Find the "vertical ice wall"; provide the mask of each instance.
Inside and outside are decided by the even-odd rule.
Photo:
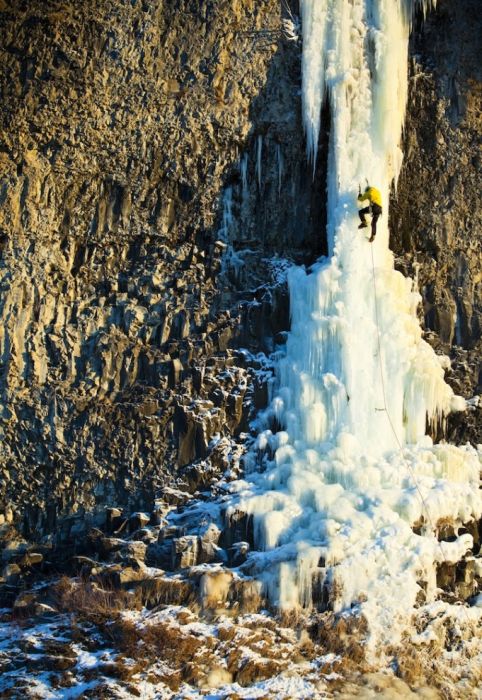
[[[373,627],[380,623],[380,630],[409,615],[419,589],[416,580],[425,579],[429,593],[434,590],[434,562],[443,556],[429,527],[424,538],[413,534],[411,526],[419,518],[434,524],[441,516],[461,520],[480,515],[479,461],[475,450],[433,445],[425,433],[427,420],[436,421],[461,403],[444,382],[443,363],[423,340],[415,312],[420,299],[410,281],[395,271],[388,243],[388,202],[390,185],[399,174],[402,156],[399,145],[407,98],[407,54],[410,23],[416,0],[301,0],[303,43],[303,110],[308,156],[316,158],[323,100],[329,99],[331,119],[327,188],[329,259],[318,262],[308,275],[302,267],[290,270],[291,328],[285,354],[277,366],[278,389],[265,418],[280,429],[275,433],[265,429],[258,437],[252,473],[232,488],[240,493],[236,505],[253,516],[258,551],[247,563],[264,581],[269,596],[282,607],[311,604],[325,587],[337,590],[335,609],[366,599],[362,606]],[[368,243],[365,231],[358,231],[356,194],[368,182],[381,190],[384,206],[374,244]],[[455,544],[451,556],[460,556],[471,546],[470,537]]]
[[[415,0],[302,0],[303,58],[303,107],[309,157],[315,159],[323,100],[329,99],[331,119],[328,173],[328,235],[331,260],[316,266],[309,277],[300,268],[291,271],[292,330],[288,343],[287,356],[280,366],[281,391],[276,410],[291,437],[313,443],[336,440],[344,432],[355,438],[361,451],[376,456],[407,442],[413,443],[425,436],[426,420],[439,421],[453,406],[453,394],[444,381],[444,372],[439,360],[422,339],[415,311],[419,300],[411,282],[393,270],[393,258],[388,246],[388,202],[390,185],[398,176],[403,156],[399,146],[407,98],[407,54],[410,23]],[[358,230],[356,194],[368,182],[381,190],[384,208],[373,247],[367,243],[367,236]]]

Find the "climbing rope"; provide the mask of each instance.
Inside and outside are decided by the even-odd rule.
[[[377,333],[378,352],[380,373],[383,401],[383,409],[376,409],[376,410],[385,412],[388,418],[389,424],[401,453],[402,458],[407,467],[410,472],[421,499],[422,504],[426,511],[427,515],[427,520],[433,528],[429,513],[428,508],[411,466],[405,458],[403,454],[403,447],[395,429],[387,404],[385,383],[383,369],[381,354],[381,350],[380,329],[378,307],[378,299],[374,261],[373,249],[373,245],[370,246],[371,253],[375,308],[375,314]]]
[[[378,307],[378,300],[375,271],[373,249],[373,245],[370,245],[371,252],[373,284],[375,307],[375,318],[376,322],[378,350],[380,374],[384,408],[376,410],[385,412],[390,426],[398,446],[403,463],[406,467],[411,476],[420,497],[423,509],[425,509],[427,520],[436,537],[436,530],[430,515],[428,507],[418,483],[414,470],[403,454],[403,447],[395,429],[388,407],[386,397],[386,389],[381,354],[381,350],[380,329]],[[443,561],[447,560],[441,543],[437,537],[437,542],[443,557]],[[465,610],[462,606],[468,622],[471,622]]]

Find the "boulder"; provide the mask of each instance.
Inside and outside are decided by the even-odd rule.
[[[3,567],[1,574],[2,579],[8,584],[15,584],[19,581],[22,571],[20,567],[15,563],[11,563]]]
[[[144,562],[146,557],[147,544],[141,541],[125,542],[121,549],[115,551],[113,557],[113,561],[120,562],[134,559],[139,562]]]
[[[131,533],[142,528],[147,525],[150,521],[150,517],[147,513],[141,512],[137,512],[132,514],[129,518],[129,529]]]
[[[147,546],[145,561],[148,566],[154,567],[166,570],[171,570],[172,564],[172,543],[170,539],[161,543],[152,543]]]
[[[193,566],[198,563],[199,549],[199,538],[196,536],[186,536],[178,538],[173,538],[171,546],[171,566],[172,570]]]
[[[112,533],[118,529],[122,522],[122,510],[118,508],[114,507],[106,508],[106,529],[108,533]]]
[[[42,563],[44,558],[42,553],[33,551],[32,552],[28,551],[19,561],[18,564],[22,567],[26,568],[30,568],[34,566]]]

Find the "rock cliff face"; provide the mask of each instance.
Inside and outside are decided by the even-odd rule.
[[[323,199],[327,134],[322,134],[316,173],[306,163],[300,115],[300,50],[282,29],[287,10],[278,1],[100,0],[96,3],[77,3],[72,0],[0,0],[0,32],[2,49],[0,174],[1,316],[0,512],[34,538],[55,529],[65,538],[92,522],[78,523],[84,513],[103,513],[105,505],[151,508],[155,496],[175,480],[190,491],[206,489],[215,474],[236,462],[252,413],[266,402],[266,379],[259,379],[257,351],[271,352],[289,326],[287,294],[283,281],[283,261],[309,262],[325,251]],[[436,345],[457,358],[451,380],[467,398],[481,389],[474,362],[480,345],[480,222],[477,139],[480,110],[480,76],[471,21],[477,3],[469,0],[456,9],[446,0],[423,27],[417,26],[413,41],[411,96],[405,139],[406,160],[392,214],[393,245],[401,267],[412,274],[418,264],[426,325]],[[451,425],[452,434],[477,439],[476,411],[463,426]]]
[[[243,337],[243,345],[260,347],[287,324],[286,313],[272,318],[272,301],[262,292],[248,314],[240,302],[254,300],[258,278],[269,282],[269,265],[262,263],[263,249],[284,251],[295,246],[312,250],[315,225],[298,230],[296,212],[310,208],[310,184],[305,163],[294,155],[303,149],[297,98],[299,73],[297,48],[282,40],[280,11],[277,2],[146,2],[106,0],[100,3],[40,2],[1,2],[3,58],[2,93],[1,203],[2,259],[1,275],[2,509],[23,519],[30,532],[51,530],[61,515],[111,502],[145,502],[184,465],[208,455],[211,436],[235,433],[246,427],[246,371],[227,348],[236,333]],[[227,244],[236,239],[259,260],[247,277],[241,257],[220,269]],[[281,197],[290,197],[293,209],[276,207]],[[294,164],[294,172],[287,172],[282,162]]]

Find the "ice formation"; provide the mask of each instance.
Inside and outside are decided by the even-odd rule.
[[[247,153],[243,155],[240,161],[240,168],[242,184],[242,194],[244,200],[247,197],[249,189],[248,186],[248,155]]]
[[[281,193],[282,180],[284,167],[283,158],[281,150],[281,146],[278,144],[276,149],[278,174],[278,195],[282,194]]]
[[[291,326],[285,354],[277,364],[277,389],[264,419],[278,430],[261,430],[245,481],[233,483],[233,510],[240,509],[253,516],[256,546],[248,561],[249,569],[262,579],[269,597],[282,608],[313,605],[330,589],[336,611],[358,604],[368,620],[374,641],[396,640],[415,604],[422,580],[430,597],[435,595],[435,562],[460,558],[472,547],[471,535],[462,535],[454,543],[439,545],[433,529],[442,516],[460,523],[481,515],[478,455],[470,446],[433,445],[426,433],[426,422],[440,422],[449,411],[465,406],[444,381],[445,358],[438,358],[422,336],[415,312],[420,299],[411,282],[395,270],[388,244],[388,204],[390,184],[397,179],[403,157],[399,146],[407,99],[407,51],[411,17],[417,3],[412,0],[301,0],[303,47],[303,109],[308,155],[315,161],[323,101],[329,99],[331,119],[328,171],[328,236],[330,257],[314,265],[309,273],[297,266],[290,271]],[[358,227],[356,195],[367,181],[381,190],[384,209],[373,245]],[[418,521],[425,523],[422,535],[413,534],[412,525]],[[259,139],[257,173],[261,179]]]
[[[259,191],[262,187],[262,160],[263,140],[263,136],[258,134],[257,141],[256,166],[256,173],[258,184]]]

